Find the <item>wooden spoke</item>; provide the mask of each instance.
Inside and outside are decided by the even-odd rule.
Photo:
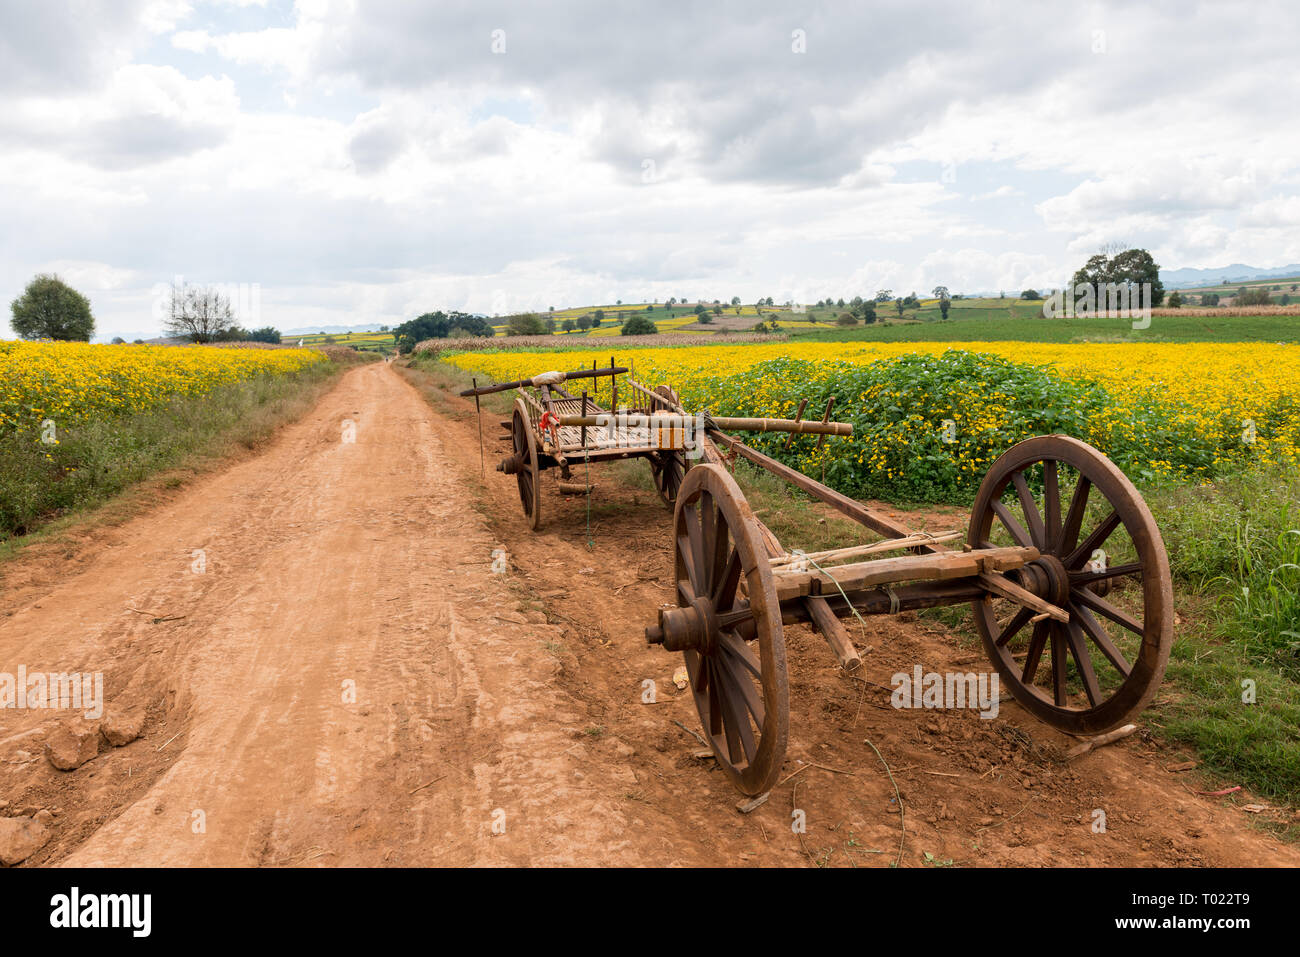
[[[1049,626],[1051,647],[1052,682],[1054,701],[1057,706],[1065,705],[1067,701],[1067,678],[1066,643],[1060,625],[1054,622]]]
[[[1099,613],[1139,636],[1143,636],[1146,630],[1142,623],[1121,609],[1087,589],[1078,589],[1072,594],[1076,602],[1090,609]]]
[[[700,574],[701,594],[711,594],[715,580],[714,576],[715,568],[714,545],[718,536],[718,513],[714,506],[712,496],[705,492],[700,495],[699,506],[699,536],[692,541],[696,548],[696,561],[697,569]]]
[[[1058,554],[1072,550],[1076,544],[1086,512],[1091,486],[1091,482],[1085,474],[1080,476],[1054,552]]]
[[[749,715],[753,712],[749,705],[749,696],[757,697],[756,689],[748,678],[738,676],[724,665],[721,660],[715,659],[715,676],[719,679],[723,690],[724,720],[728,730],[727,737],[730,754],[733,763],[751,761],[757,749]],[[763,707],[758,703],[757,707],[760,711]],[[735,748],[735,744],[740,744],[740,749]]]
[[[1061,508],[1059,482],[1057,463],[1053,460],[1048,460],[1043,463],[1044,473],[1044,514],[1046,551],[1054,548],[1061,532]]]
[[[732,549],[717,579],[712,598],[715,608],[721,611],[730,610],[733,606],[742,570],[739,551]]]
[[[1026,547],[1032,546],[1033,542],[1031,536],[1005,505],[1000,501],[990,502],[990,507],[1010,533],[1017,544]]]
[[[761,679],[761,665],[759,661],[742,640],[727,631],[721,631],[720,636],[720,647],[726,652],[735,658],[753,677]]]
[[[1112,511],[1084,541],[1072,552],[1062,560],[1067,569],[1075,569],[1091,558],[1094,551],[1102,546],[1122,521],[1117,511]]]
[[[1045,530],[1043,519],[1039,512],[1023,471],[1018,471],[1012,474],[1012,481],[1021,505],[1023,513],[1028,524],[1032,544],[1042,550],[1046,550]]]
[[[1035,613],[1032,609],[1022,606],[1016,612],[995,640],[995,645],[1004,646],[1019,632]]]
[[[1057,626],[1063,631],[1068,642],[1071,655],[1074,660],[1090,705],[1094,707],[1102,701],[1102,693],[1082,629],[1072,620],[1065,626]]]
[[[1046,620],[1036,623],[1032,632],[1029,646],[1020,680],[1027,686],[1032,684],[1037,672],[1047,640],[1049,629]]]
[[[1067,571],[1071,587],[1082,587],[1099,581],[1140,574],[1142,570],[1141,563],[1135,562],[1112,566],[1102,571],[1095,572],[1076,570]]]
[[[694,548],[688,534],[678,534],[677,541],[677,554],[686,571],[686,580],[689,584],[693,595],[698,594],[702,591],[699,571]]]
[[[1114,644],[1102,625],[1088,608],[1072,603],[1069,610],[1077,619],[1084,632],[1088,635],[1115,669],[1126,679],[1130,674],[1133,668],[1124,655]]]

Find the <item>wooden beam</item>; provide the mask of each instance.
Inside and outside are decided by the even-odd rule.
[[[808,597],[803,600],[812,623],[824,638],[846,673],[853,673],[861,667],[861,659],[844,625],[831,609],[824,598]]]
[[[917,534],[912,530],[803,474],[747,446],[739,440],[713,428],[710,432],[711,437],[737,454],[794,485],[834,508],[851,519],[887,537],[901,538]],[[934,544],[915,545],[915,551],[937,553],[948,551]]]
[[[830,596],[880,585],[906,581],[939,581],[978,576],[993,569],[1017,568],[1039,557],[1037,548],[1006,548],[905,556],[872,560],[834,567],[823,571],[795,571],[780,567],[773,570],[778,596],[782,600],[810,595]]]

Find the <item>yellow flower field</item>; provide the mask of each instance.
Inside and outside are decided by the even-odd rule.
[[[218,386],[261,375],[292,373],[327,360],[321,352],[302,349],[229,349],[200,346],[187,347],[0,341],[0,431],[12,428],[38,428],[41,420],[54,420],[60,428],[93,419],[142,411],[156,406],[171,397],[204,395]]]

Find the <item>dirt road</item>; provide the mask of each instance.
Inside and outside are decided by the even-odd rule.
[[[640,632],[666,593],[666,516],[651,493],[602,485],[588,550],[585,508],[546,489],[550,523],[542,536],[528,532],[509,481],[490,471],[481,483],[472,412],[452,398],[437,413],[392,366],[380,363],[350,370],[312,412],[251,458],[187,485],[164,503],[115,528],[89,531],[83,543],[35,550],[4,568],[0,670],[104,672],[108,711],[148,707],[144,736],[67,773],[50,767],[40,747],[61,716],[42,711],[0,711],[0,813],[54,811],[53,838],[28,864],[116,865],[841,864],[989,863],[1295,864],[1300,853],[1249,826],[1241,812],[1195,797],[1160,765],[1170,757],[1139,738],[1065,767],[1046,758],[1064,739],[1007,705],[1000,720],[896,712],[880,691],[843,679],[811,633],[791,628],[792,709],[790,780],[754,815],[736,814],[734,792],[684,729],[697,723],[687,699],[671,685],[675,660],[644,645]],[[919,659],[939,667],[957,652],[934,627],[908,618],[871,637],[866,677],[874,683]],[[893,788],[866,740],[877,745],[895,770],[908,818],[904,836]],[[1113,825],[1101,835],[1089,827],[1093,808],[1109,808]],[[662,689],[656,705],[641,701],[647,677]],[[806,812],[807,832],[791,831],[792,808]]]

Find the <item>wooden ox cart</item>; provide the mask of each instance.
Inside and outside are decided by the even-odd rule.
[[[1105,456],[1080,440],[1058,435],[1031,438],[1008,449],[991,467],[977,492],[963,546],[948,548],[961,533],[921,534],[742,443],[724,429],[758,427],[762,421],[705,418],[698,466],[647,439],[624,453],[650,457],[664,500],[673,501],[674,600],[645,631],[649,643],[683,655],[693,697],[710,747],[738,790],[748,795],[764,794],[778,779],[786,749],[789,711],[784,625],[803,621],[819,631],[845,671],[856,671],[861,661],[843,619],[968,603],[987,656],[1006,688],[1023,707],[1053,727],[1072,734],[1097,734],[1124,724],[1152,700],[1165,669],[1173,637],[1172,587],[1165,546],[1148,508],[1127,477]],[[726,464],[737,456],[776,475],[881,536],[881,541],[809,554],[788,551],[751,510]],[[542,399],[517,400],[513,422],[515,453],[505,470],[519,476],[521,498],[536,528],[536,475],[587,447],[594,418],[585,400],[542,386]],[[664,385],[652,390],[631,385],[661,430],[698,422]],[[794,431],[848,434],[842,424],[794,420],[768,423]],[[533,428],[535,413],[556,417],[550,440]]]

